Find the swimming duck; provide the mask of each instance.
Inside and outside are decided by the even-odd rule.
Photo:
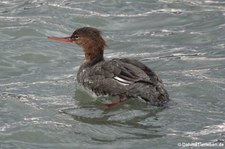
[[[83,63],[80,67],[77,74],[77,80],[84,88],[89,90],[93,92],[98,96],[106,95],[113,96],[118,96],[119,98],[118,102],[114,102],[110,104],[110,106],[126,100],[130,98],[140,99],[154,106],[162,106],[166,104],[169,100],[169,96],[167,91],[164,86],[162,80],[157,76],[155,72],[138,60],[126,58],[114,58],[110,60],[104,60],[104,50],[106,46],[106,43],[98,29],[90,27],[84,27],[78,29],[74,31],[72,35],[68,37],[48,37],[49,39],[56,40],[64,42],[74,43],[81,47],[84,53],[85,59]]]

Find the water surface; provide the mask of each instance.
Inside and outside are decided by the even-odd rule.
[[[225,2],[221,0],[156,0],[152,1],[144,0],[121,0],[78,0],[74,1],[70,0],[25,0],[1,0],[0,5],[0,118],[0,148],[31,148],[35,149],[44,148],[72,148],[84,148],[109,149],[120,148],[133,149],[140,148],[144,149],[157,148],[180,148],[177,143],[193,143],[197,142],[208,143],[225,143],[225,97],[225,35]],[[78,89],[75,77],[78,69],[83,60],[83,54],[80,48],[71,44],[62,43],[48,40],[46,37],[50,35],[59,36],[65,36],[71,34],[75,29],[84,26],[95,27],[103,31],[103,35],[107,39],[108,46],[105,52],[106,59],[117,57],[128,57],[138,59],[154,70],[163,80],[172,100],[170,107],[165,109],[156,108],[137,101],[129,101],[107,110],[102,107],[102,100],[96,100],[82,90]]]

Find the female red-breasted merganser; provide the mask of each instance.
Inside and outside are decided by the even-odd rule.
[[[102,37],[100,31],[94,28],[88,27],[78,28],[70,37],[59,38],[61,37],[47,37],[50,39],[57,40],[65,42],[70,42],[75,43],[83,49],[85,56],[85,62],[81,65],[77,74],[77,80],[83,87],[92,91],[97,95],[102,95],[119,96],[120,100],[118,102],[124,101],[125,99],[132,98],[142,99],[152,105],[157,106],[162,106],[169,101],[169,96],[161,80],[152,70],[142,63],[137,60],[125,58],[116,58],[109,60],[104,60],[103,53],[106,46],[105,40]],[[116,103],[112,103],[113,106]]]

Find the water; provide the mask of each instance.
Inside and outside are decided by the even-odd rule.
[[[0,113],[0,148],[6,149],[11,148],[30,148],[34,149],[45,148],[64,148],[68,149],[81,148],[111,149],[118,148],[134,149],[139,148],[143,149],[158,148],[181,148],[177,144],[181,142],[183,146],[194,142],[225,144],[225,138],[225,81],[224,77],[225,71],[225,2],[221,0],[156,0],[152,1],[144,0],[126,0],[122,1],[118,0],[75,0],[48,0],[1,0],[0,5]],[[102,107],[103,101],[92,98],[85,92],[77,87],[74,78],[79,66],[83,60],[83,53],[79,47],[69,44],[48,40],[46,36],[65,36],[71,34],[75,29],[84,26],[91,26],[102,30],[108,44],[105,54],[106,58],[123,57],[129,57],[138,59],[150,67],[160,75],[164,82],[172,100],[170,107],[165,109],[151,107],[136,101],[129,101],[107,110]]]

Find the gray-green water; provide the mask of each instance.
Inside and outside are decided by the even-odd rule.
[[[86,148],[107,149],[121,148],[130,149],[181,148],[177,144],[183,142],[182,146],[197,142],[221,145],[225,143],[225,30],[225,0],[219,0],[92,0],[0,0],[0,148],[19,148],[23,149],[28,148],[36,149],[43,148],[62,149]],[[72,33],[74,29],[85,26],[95,27],[103,31],[108,44],[105,54],[106,58],[123,57],[137,58],[158,73],[164,82],[172,100],[170,107],[166,109],[160,109],[146,106],[143,102],[129,101],[107,110],[102,107],[102,102],[94,99],[81,90],[77,90],[75,79],[77,70],[83,59],[83,54],[80,48],[71,44],[62,43],[48,40],[47,35],[64,36]]]

